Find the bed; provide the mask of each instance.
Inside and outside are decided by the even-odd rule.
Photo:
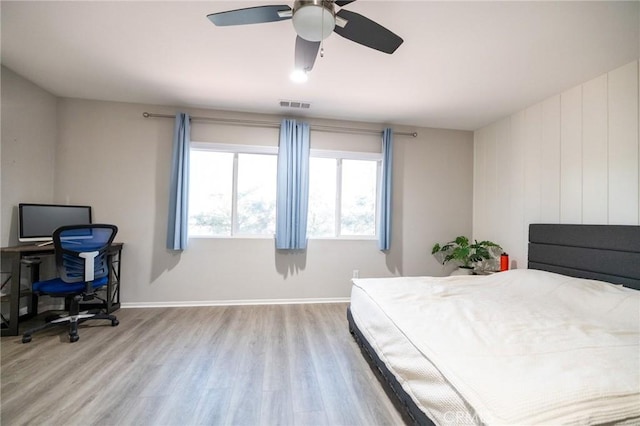
[[[424,425],[467,424],[507,425],[544,424],[640,424],[640,254],[640,226],[559,225],[535,224],[529,228],[529,268],[482,276],[460,277],[407,277],[353,280],[351,301],[347,314],[353,336],[411,422]]]

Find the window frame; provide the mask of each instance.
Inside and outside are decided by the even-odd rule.
[[[309,239],[324,240],[377,240],[378,236],[378,224],[380,212],[380,196],[382,173],[382,163],[383,157],[382,153],[372,152],[310,149],[310,157],[336,159],[336,197],[335,214],[334,235],[330,236],[308,236]],[[342,200],[342,160],[376,161],[376,189],[375,202],[374,221],[375,227],[373,235],[341,235],[341,226],[342,218],[341,214]]]
[[[380,212],[380,197],[382,173],[382,164],[383,156],[381,152],[369,152],[314,149],[310,149],[310,157],[336,159],[336,195],[334,234],[330,236],[310,236],[309,239],[318,240],[378,240],[378,224]],[[342,167],[342,160],[376,161],[376,189],[374,219],[375,227],[373,235],[341,235]],[[278,147],[270,145],[256,145],[213,143],[208,142],[190,141],[190,155],[192,150],[201,151],[209,151],[234,154],[233,161],[231,221],[231,235],[188,235],[188,238],[201,239],[272,239],[276,235],[258,234],[238,234],[237,199],[238,175],[238,154],[249,154],[278,155]]]
[[[187,238],[202,239],[270,239],[274,238],[274,234],[238,234],[238,196],[237,192],[238,186],[238,154],[278,155],[278,146],[212,143],[192,141],[190,144],[190,156],[192,150],[199,151],[209,151],[233,154],[232,179],[232,194],[231,217],[231,231],[230,235],[193,235],[189,234]]]

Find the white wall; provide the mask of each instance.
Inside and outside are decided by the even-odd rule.
[[[491,240],[500,243],[519,267],[526,267],[528,230],[529,223],[640,224],[640,167],[638,126],[640,122],[638,102],[639,76],[638,62],[636,61],[552,97],[479,130],[474,133],[474,197],[473,230],[474,238]]]
[[[397,131],[419,131],[419,138],[395,136],[392,248],[388,254],[381,253],[373,240],[358,241],[310,240],[307,252],[291,254],[275,252],[273,239],[192,239],[187,250],[178,255],[165,249],[169,170],[174,121],[167,119],[144,119],[142,111],[175,114],[176,108],[71,99],[60,99],[58,107],[59,139],[55,169],[55,201],[94,205],[95,220],[116,223],[120,229],[117,239],[124,242],[122,301],[129,304],[281,300],[322,299],[345,298],[349,296],[352,271],[358,268],[361,277],[403,275],[440,275],[447,272],[430,256],[430,248],[436,242],[446,241],[457,235],[471,233],[473,136],[471,132],[428,129],[404,129],[396,126]],[[278,129],[233,126],[193,121],[192,140],[228,143],[277,144]],[[312,147],[318,144],[331,149],[379,149],[380,138],[334,133],[312,132]],[[232,118],[280,121],[279,117],[205,110],[188,110],[194,116],[224,116]],[[382,129],[382,125],[321,120],[307,120],[313,123]]]
[[[1,183],[0,224],[0,245],[5,246],[17,244],[17,205],[21,202],[53,202],[55,150],[57,131],[56,98],[52,95],[3,66],[1,70],[1,110],[2,116],[0,154],[1,159],[0,178]]]
[[[129,304],[196,303],[309,300],[345,298],[349,296],[352,271],[358,268],[362,277],[402,275],[440,275],[448,273],[430,255],[431,245],[471,232],[473,137],[472,132],[394,127],[398,131],[418,131],[419,137],[396,136],[394,154],[394,184],[392,249],[387,253],[380,253],[374,240],[311,240],[305,253],[275,252],[273,239],[193,239],[187,251],[178,254],[165,250],[169,170],[173,129],[172,119],[143,119],[142,111],[174,114],[178,108],[72,99],[58,99],[3,67],[2,82],[2,245],[15,244],[17,221],[14,211],[19,202],[52,202],[93,205],[95,221],[116,223],[120,229],[118,240],[125,242],[122,267],[122,301]],[[228,143],[276,144],[278,130],[193,122],[192,140]],[[380,145],[379,137],[312,131],[312,146],[333,149],[377,151]],[[279,121],[280,117],[218,111],[188,110],[193,115]],[[381,130],[384,125],[313,119],[312,123]]]

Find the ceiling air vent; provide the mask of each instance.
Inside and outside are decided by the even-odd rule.
[[[281,107],[286,108],[305,109],[309,109],[310,107],[310,102],[291,100],[280,100],[279,103]]]

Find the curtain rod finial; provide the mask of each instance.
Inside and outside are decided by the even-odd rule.
[[[142,112],[144,113],[142,114],[144,118],[148,118],[150,117],[150,113],[146,112]]]

